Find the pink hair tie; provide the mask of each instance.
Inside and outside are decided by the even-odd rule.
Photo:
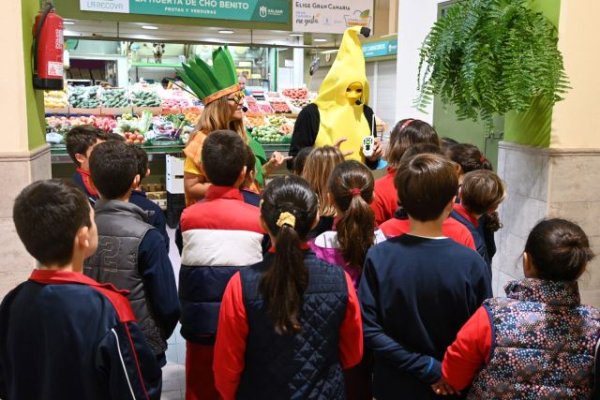
[[[400,132],[401,131],[407,127],[413,122],[416,120],[413,119],[407,119],[402,125],[400,128]]]
[[[351,193],[353,197],[356,196],[360,196],[361,194],[361,189],[358,188],[354,188],[350,190],[350,194]]]

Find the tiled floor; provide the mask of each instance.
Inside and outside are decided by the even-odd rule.
[[[161,399],[166,400],[183,400],[185,397],[185,341],[180,334],[180,326],[179,323],[177,327],[168,342],[168,348],[166,353],[167,359],[167,364],[163,369],[163,386]],[[171,240],[169,257],[173,266],[176,280],[178,284],[178,279],[180,264],[180,256],[174,242],[174,230],[167,228]]]

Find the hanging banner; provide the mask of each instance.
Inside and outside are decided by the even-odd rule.
[[[290,5],[288,0],[242,0],[238,1],[230,0],[80,0],[80,10],[89,11],[123,13],[149,15],[231,20],[287,24],[289,19]]]
[[[373,0],[293,0],[293,32],[331,33],[343,33],[347,27],[358,26],[364,26],[372,29],[373,11]]]

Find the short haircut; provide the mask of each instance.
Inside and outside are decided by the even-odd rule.
[[[202,168],[207,178],[212,184],[220,186],[233,186],[239,177],[246,163],[246,145],[238,133],[228,130],[217,130],[210,133],[204,141],[201,154]]]
[[[125,137],[117,133],[111,132],[105,134],[105,139],[107,140],[111,140],[124,142],[126,141]]]
[[[133,144],[129,144],[135,152],[136,158],[137,168],[137,172],[140,176],[140,183],[146,175],[149,167],[149,163],[148,156],[145,150],[140,147]]]
[[[420,154],[401,162],[394,181],[400,202],[408,215],[417,220],[425,222],[437,219],[458,191],[458,177],[452,162],[440,155],[434,154]]]
[[[425,153],[444,155],[440,147],[434,144],[428,143],[418,143],[420,144],[415,144],[408,147],[405,151],[401,158],[401,161],[409,158],[419,154],[427,154]]]
[[[13,220],[20,239],[29,253],[42,265],[55,265],[64,266],[72,261],[74,241],[78,230],[82,227],[91,225],[89,201],[80,189],[70,182],[55,179],[34,182],[23,189],[16,199],[13,208]]]
[[[92,180],[96,188],[103,198],[110,200],[122,197],[127,193],[131,186],[135,177],[138,173],[138,166],[135,149],[129,145],[123,142],[113,141],[107,141],[96,146],[90,157],[90,171]]]
[[[78,166],[80,165],[75,156],[77,154],[83,154],[85,155],[89,147],[95,145],[98,140],[106,140],[106,135],[102,130],[90,125],[83,125],[72,128],[66,135],[66,145],[67,151],[74,163]]]

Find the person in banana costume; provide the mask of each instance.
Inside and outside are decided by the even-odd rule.
[[[345,155],[346,159],[352,159],[360,161],[375,169],[382,152],[380,140],[376,138],[375,119],[373,110],[366,105],[369,99],[369,84],[366,77],[365,60],[358,34],[369,35],[368,28],[352,27],[345,31],[336,59],[320,87],[318,95],[314,102],[303,109],[298,116],[293,132],[289,152],[289,156],[294,156],[304,147],[338,146]],[[365,155],[362,148],[363,138],[370,135],[375,138],[372,155]]]

